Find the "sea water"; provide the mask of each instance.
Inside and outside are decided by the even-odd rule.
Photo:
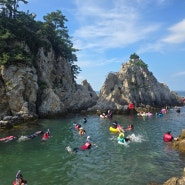
[[[171,109],[164,116],[140,117],[133,115],[113,115],[113,120],[105,119],[101,119],[98,115],[69,115],[64,118],[39,120],[37,124],[29,125],[23,125],[7,131],[0,131],[0,138],[10,135],[20,136],[32,134],[40,129],[44,131],[49,128],[52,136],[46,141],[41,141],[41,135],[33,139],[20,142],[15,141],[4,143],[0,142],[0,185],[10,185],[14,181],[17,171],[21,170],[24,177],[28,182],[28,185],[49,185],[53,184],[64,185],[113,185],[144,185],[153,182],[162,183],[174,176],[182,176],[185,165],[185,154],[181,154],[177,151],[173,150],[169,144],[163,142],[163,134],[170,130],[174,137],[178,136],[185,127],[185,107],[181,107],[181,113],[177,113],[175,109]],[[118,133],[110,133],[109,128],[114,119],[124,127],[130,124],[134,124],[134,129],[125,133],[133,139],[125,145],[120,145],[117,141]],[[84,144],[88,135],[90,136],[93,144],[91,149],[87,151],[74,153],[72,154],[66,151],[67,146],[72,148],[79,147]],[[86,131],[86,136],[79,136],[78,132],[73,129],[73,121],[80,123]],[[83,123],[84,116],[87,118],[87,123]]]

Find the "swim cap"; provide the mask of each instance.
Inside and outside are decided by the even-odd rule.
[[[87,139],[90,139],[90,136],[87,136]]]

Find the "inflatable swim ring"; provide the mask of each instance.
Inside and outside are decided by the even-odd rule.
[[[110,126],[109,129],[111,132],[118,133],[120,131],[116,128],[114,128]]]

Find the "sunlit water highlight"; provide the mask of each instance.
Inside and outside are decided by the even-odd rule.
[[[174,136],[178,136],[185,127],[185,107],[183,107],[180,114],[176,113],[175,109],[171,109],[167,114],[162,117],[158,117],[154,116],[150,118],[143,119],[142,117],[134,116],[114,115],[113,120],[101,119],[96,115],[87,115],[87,124],[82,123],[84,115],[72,115],[65,118],[40,120],[37,125],[29,126],[25,125],[20,128],[4,132],[0,131],[0,138],[10,135],[14,135],[18,136],[32,134],[38,130],[46,130],[50,128],[51,134],[51,138],[45,142],[41,141],[41,135],[28,141],[20,142],[15,141],[6,143],[0,143],[0,185],[11,185],[15,177],[16,172],[21,169],[24,177],[28,180],[28,185],[49,185],[53,184],[66,185],[98,185],[102,184],[111,185],[120,185],[144,185],[153,182],[162,183],[173,176],[181,176],[185,165],[185,155],[181,154],[174,150],[167,144],[163,142],[162,137],[165,132],[171,130]],[[132,137],[132,141],[125,145],[121,145],[117,143],[117,134],[109,132],[109,126],[115,119],[124,127],[130,124],[134,124],[134,130],[126,133]],[[67,145],[72,148],[82,146],[89,134],[94,142],[91,150],[74,154],[70,154],[65,149]],[[80,122],[87,132],[85,137],[80,137],[76,131],[71,129],[74,121]]]

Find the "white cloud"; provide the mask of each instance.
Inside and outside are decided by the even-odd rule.
[[[185,19],[184,19],[181,21],[169,28],[170,33],[167,37],[163,39],[163,41],[168,43],[175,44],[184,43],[185,41]]]
[[[172,75],[174,77],[185,76],[185,71],[181,71],[183,72],[179,72]]]
[[[183,20],[166,29],[170,31],[169,35],[165,36],[164,38],[158,39],[154,42],[152,43],[148,43],[144,45],[146,46],[142,46],[139,48],[137,53],[145,53],[143,52],[153,51],[163,53],[165,50],[170,48],[171,46],[173,49],[175,43],[176,44],[181,44],[185,42],[185,19],[183,19]],[[179,49],[183,51],[185,49],[182,47]]]
[[[124,61],[121,60],[116,58],[112,58],[110,59],[105,59],[107,60],[103,59],[97,59],[99,60],[94,59],[94,60],[92,59],[88,61],[79,60],[78,65],[80,68],[84,68],[89,67],[87,68],[92,67],[99,67],[107,65],[109,65],[117,63],[121,65]],[[82,57],[85,58],[87,57]]]
[[[141,15],[138,11],[136,7],[130,4],[128,5],[127,1],[110,1],[109,5],[105,6],[105,4],[98,3],[96,0],[92,2],[87,0],[86,2],[82,3],[77,2],[77,13],[76,17],[78,17],[80,22],[81,27],[75,32],[73,36],[78,39],[78,43],[74,43],[77,45],[77,48],[85,49],[89,49],[104,50],[115,48],[123,48],[129,45],[137,42],[146,38],[151,33],[158,29],[158,25],[153,23],[154,24],[145,24],[141,17]]]

